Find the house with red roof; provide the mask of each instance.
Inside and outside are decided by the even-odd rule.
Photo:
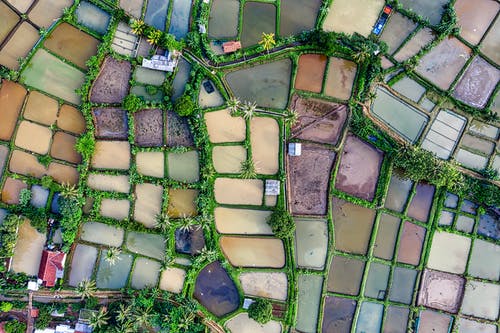
[[[222,44],[222,45],[224,53],[229,53],[234,52],[240,49],[241,49],[242,46],[240,41],[229,41]]]
[[[63,277],[64,269],[64,265],[66,257],[66,254],[60,251],[51,251],[46,249],[42,252],[42,256],[39,269],[38,278],[42,281],[42,285],[46,287],[51,287],[55,286],[57,279]]]

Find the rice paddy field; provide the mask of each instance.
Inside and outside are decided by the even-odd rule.
[[[384,1],[352,0],[319,1],[147,0],[0,0],[0,256],[7,258],[0,270],[7,294],[38,274],[43,249],[56,249],[66,253],[65,269],[54,288],[41,287],[46,292],[65,291],[76,297],[84,284],[91,280],[104,306],[109,295],[125,295],[121,305],[133,304],[144,292],[194,314],[185,316],[186,326],[173,326],[176,319],[162,320],[156,307],[147,307],[145,321],[136,320],[135,331],[263,333],[344,333],[363,332],[406,333],[498,333],[500,312],[500,135],[498,31],[500,5],[497,0]],[[141,66],[151,57],[169,54],[175,58],[173,71]],[[268,320],[256,322],[251,303],[264,300],[270,304]],[[111,319],[100,331],[119,323],[112,303],[107,311]],[[226,51],[223,42],[241,41],[241,50]],[[78,305],[100,308],[84,297]]]

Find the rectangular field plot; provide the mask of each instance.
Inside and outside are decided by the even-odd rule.
[[[443,159],[448,159],[453,151],[466,123],[466,118],[447,110],[441,110],[433,123],[422,144],[422,148],[430,151],[434,153],[439,157]]]
[[[26,68],[21,75],[21,79],[25,84],[63,99],[73,104],[80,104],[81,98],[75,92],[84,82],[85,77],[84,73],[69,65],[42,49],[40,49],[35,54]]]

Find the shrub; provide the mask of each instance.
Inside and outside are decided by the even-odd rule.
[[[21,206],[26,206],[30,203],[32,196],[32,194],[30,190],[28,189],[22,189],[19,196],[19,202]]]
[[[196,109],[196,104],[195,104],[190,96],[186,94],[184,94],[176,100],[174,104],[174,111],[181,116],[188,116],[194,113]]]
[[[5,324],[4,329],[6,333],[16,333],[25,332],[26,330],[26,324],[24,323],[13,320],[14,321],[10,321]]]
[[[250,305],[248,309],[248,313],[249,317],[261,324],[264,324],[268,322],[272,319],[272,305],[270,301],[266,299],[258,299]]]
[[[289,212],[283,209],[276,209],[272,214],[267,221],[276,237],[285,239],[293,236],[295,229],[295,224],[292,217]]]
[[[91,158],[94,152],[95,148],[95,139],[92,133],[88,132],[84,134],[77,140],[75,147],[77,152],[81,154],[83,158],[87,160]]]
[[[8,312],[13,309],[13,304],[9,302],[4,302],[0,303],[0,311],[3,312]]]
[[[135,112],[144,107],[144,103],[141,98],[135,95],[131,94],[130,94],[125,97],[123,104],[123,106],[127,111],[131,112]]]

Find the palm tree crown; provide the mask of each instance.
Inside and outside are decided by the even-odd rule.
[[[259,40],[259,44],[263,47],[264,50],[268,51],[272,49],[276,44],[276,42],[274,38],[275,34],[273,33],[265,34],[267,33],[262,33],[262,38],[260,42]]]

